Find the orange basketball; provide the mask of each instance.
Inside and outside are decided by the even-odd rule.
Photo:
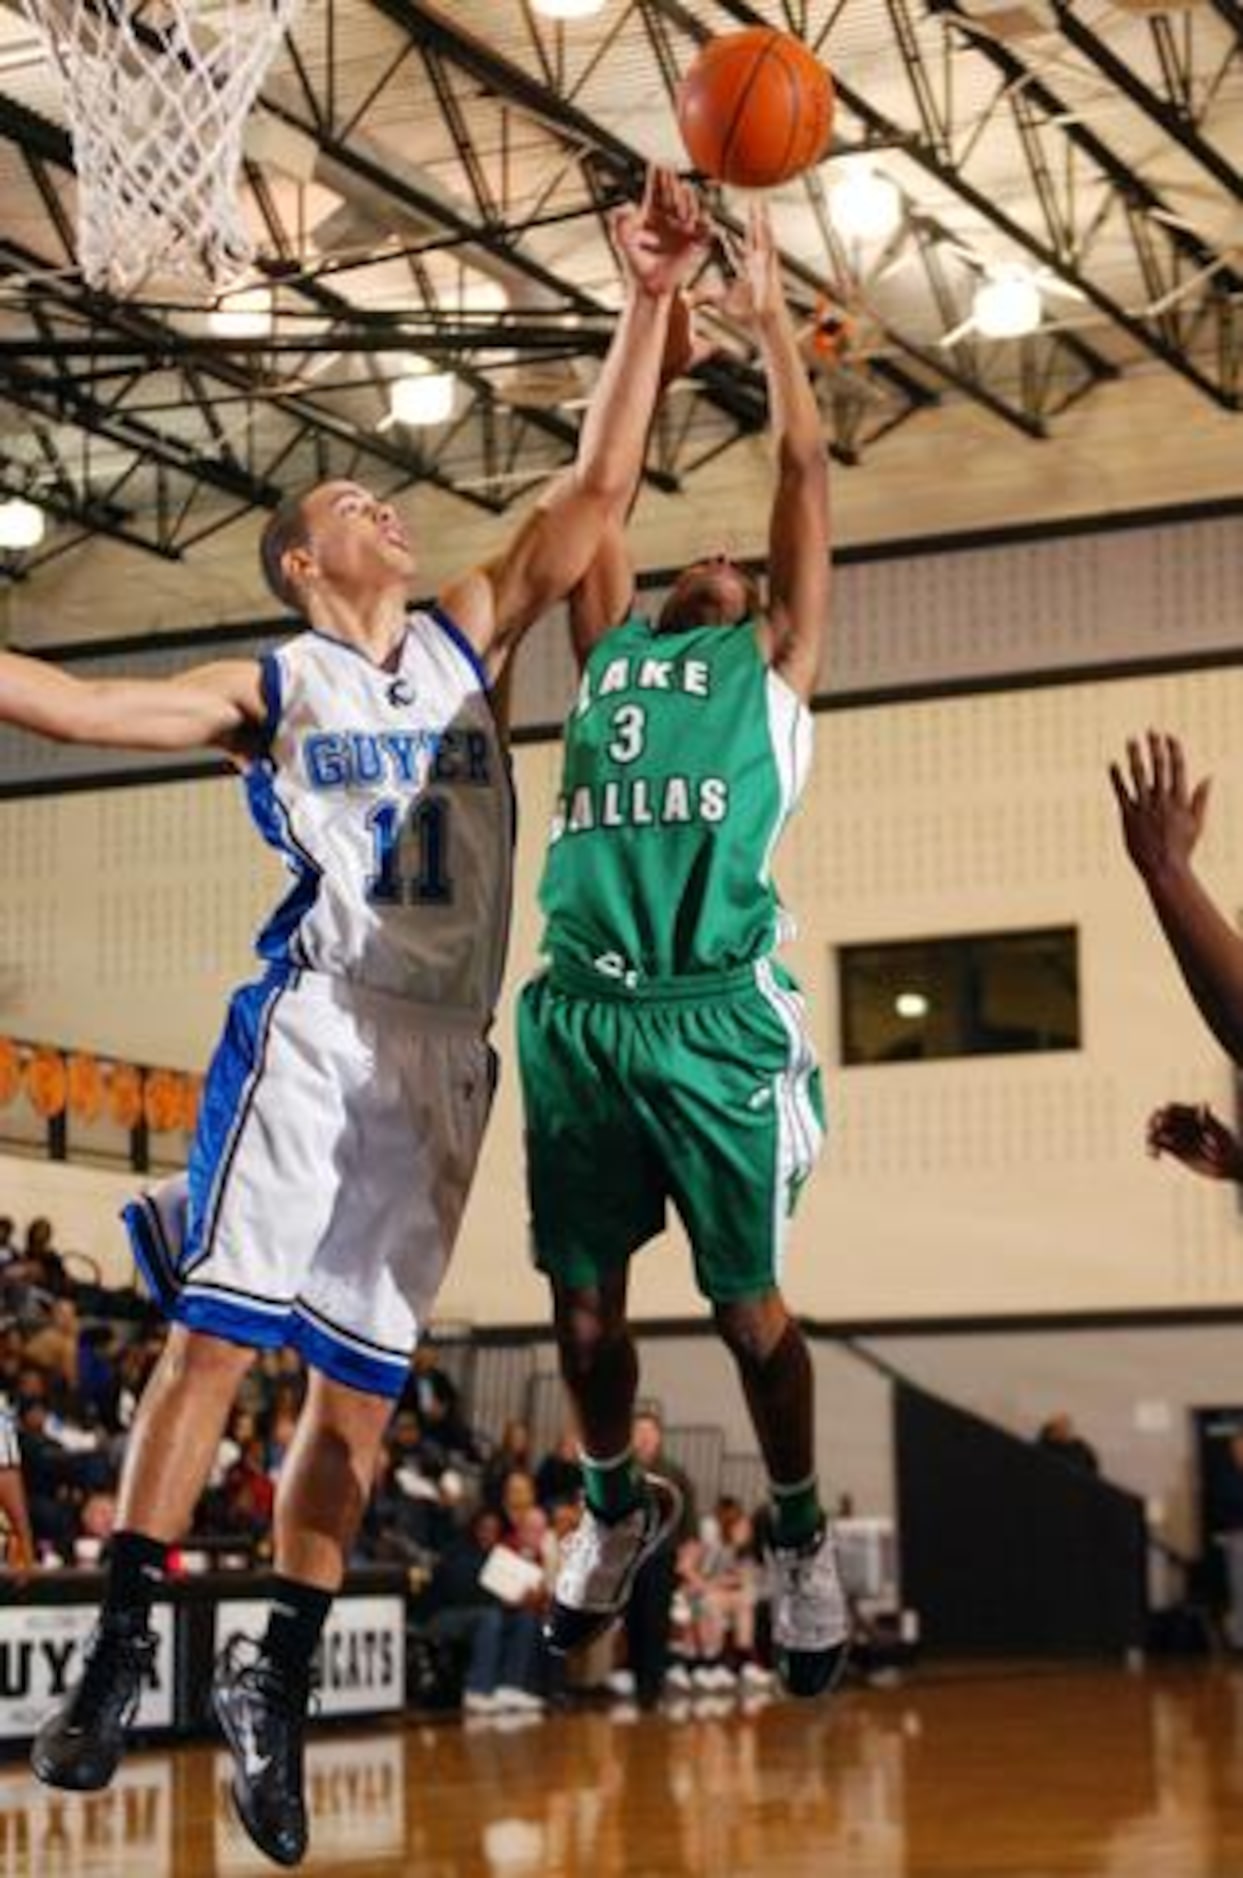
[[[692,163],[702,174],[745,188],[774,186],[815,165],[826,155],[832,128],[834,94],[830,73],[798,38],[772,28],[755,27],[711,39],[703,48],[681,81],[677,101],[679,128]]]

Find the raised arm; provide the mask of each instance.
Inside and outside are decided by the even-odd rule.
[[[164,751],[213,748],[241,758],[254,746],[266,715],[257,661],[219,661],[168,679],[142,680],[81,678],[41,659],[10,652],[0,652],[0,720],[60,742]]]
[[[782,289],[779,262],[766,210],[752,209],[746,264],[756,301],[755,330],[768,382],[771,425],[777,450],[777,482],[769,523],[769,607],[765,634],[771,663],[805,701],[810,701],[817,682],[829,620],[830,544],[828,457],[820,414],[800,350],[798,335]]]
[[[521,636],[538,617],[573,589],[591,564],[606,530],[624,514],[640,471],[655,400],[672,297],[703,247],[701,217],[695,193],[666,171],[651,172],[643,205],[620,213],[614,228],[629,278],[625,305],[583,423],[574,470],[555,480],[499,556],[443,588],[441,600],[494,672],[498,672]]]
[[[1184,753],[1176,737],[1147,733],[1147,758],[1138,738],[1127,744],[1129,784],[1118,764],[1111,765],[1110,774],[1121,817],[1123,835],[1128,854],[1139,873],[1193,999],[1214,1036],[1236,1063],[1243,1064],[1243,940],[1194,873],[1191,857],[1203,830],[1209,791],[1207,778],[1188,791]]]
[[[569,596],[569,620],[572,644],[578,664],[583,666],[593,647],[625,617],[632,603],[635,581],[633,560],[627,541],[626,526],[638,492],[642,462],[638,462],[625,500],[616,505],[606,524],[592,560]],[[709,354],[710,348],[697,337],[691,303],[680,293],[672,296],[658,380],[657,403],[667,388]]]

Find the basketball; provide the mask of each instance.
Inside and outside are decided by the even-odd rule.
[[[789,34],[767,27],[755,27],[711,39],[689,67],[678,91],[677,110],[681,136],[695,169],[715,179],[751,189],[775,186],[817,164],[827,153],[833,119],[833,87],[830,73],[801,41]]]

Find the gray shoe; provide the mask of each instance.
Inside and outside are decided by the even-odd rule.
[[[682,1517],[683,1497],[677,1486],[657,1475],[646,1475],[644,1496],[633,1510],[614,1522],[606,1522],[586,1507],[579,1524],[566,1543],[544,1634],[549,1649],[557,1655],[582,1648],[609,1629],[623,1613],[636,1577],[645,1562],[672,1536]]]

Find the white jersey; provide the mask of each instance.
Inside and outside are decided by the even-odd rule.
[[[264,657],[261,670],[268,713],[266,753],[246,774],[250,807],[263,836],[285,857],[296,883],[258,936],[260,956],[488,1024],[495,1007],[507,943],[512,887],[514,810],[511,780],[479,660],[459,630],[440,611],[411,610],[399,659],[386,670],[348,643],[309,630]]]

